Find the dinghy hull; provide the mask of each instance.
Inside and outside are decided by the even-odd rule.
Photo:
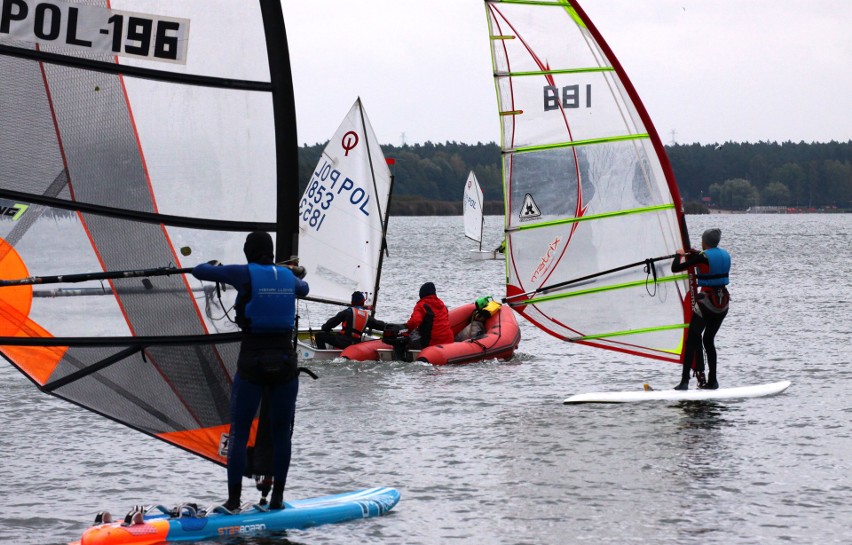
[[[476,339],[430,346],[420,351],[411,351],[409,355],[412,360],[429,362],[434,365],[464,364],[491,359],[511,359],[520,342],[520,328],[512,310],[508,305],[503,305],[498,312],[486,322],[486,334]],[[389,361],[394,359],[392,346],[380,340],[358,343],[347,348],[341,353],[341,357],[356,361]],[[455,335],[468,324],[475,309],[475,304],[467,304],[449,310],[450,326]]]

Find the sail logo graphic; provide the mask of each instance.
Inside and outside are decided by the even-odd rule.
[[[553,254],[556,250],[561,240],[559,236],[554,241],[549,244],[545,254],[541,259],[540,263],[534,272],[531,278],[531,282],[535,282],[540,275],[545,271],[546,271],[553,256]]]
[[[541,216],[541,211],[530,193],[525,194],[525,195],[519,216],[520,221],[529,221]]]
[[[4,206],[0,205],[0,217],[8,217],[15,221],[19,219],[29,207],[29,205],[20,203],[17,203],[11,206]]]
[[[133,12],[114,10],[99,6],[75,4],[58,0],[4,0],[0,9],[0,41],[10,40],[72,48],[81,51],[111,56],[115,55],[182,64],[186,62],[189,27],[189,19],[144,14]]]
[[[226,526],[218,529],[218,536],[232,536],[241,534],[254,533],[265,531],[267,528],[266,524],[260,523],[251,524],[234,526]]]
[[[359,137],[357,133],[353,131],[348,131],[343,137],[341,143],[342,146],[345,151],[345,156],[348,156],[350,150],[354,149],[358,145]]]
[[[591,108],[592,102],[592,87],[590,83],[585,86],[585,96],[580,92],[580,85],[569,85],[561,87],[561,97],[560,90],[557,86],[546,86],[543,88],[544,100],[544,111],[548,111],[560,109],[577,109],[581,107]]]
[[[229,442],[229,433],[224,433],[220,435],[218,451],[218,456],[225,458],[227,457]]]

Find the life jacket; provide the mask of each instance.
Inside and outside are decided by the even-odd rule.
[[[348,329],[350,336],[356,340],[360,340],[367,325],[369,318],[369,312],[362,308],[353,306],[351,309],[353,317],[353,323],[350,325],[345,319],[342,324],[342,332],[345,336]]]
[[[238,325],[247,333],[279,333],[293,330],[295,321],[295,277],[287,268],[274,265],[261,265],[249,262],[248,267],[251,280],[250,292],[244,304]]]
[[[720,248],[711,248],[703,251],[710,265],[699,265],[696,277],[698,286],[703,287],[715,287],[724,286],[729,284],[729,273],[731,265],[731,260],[728,252]]]

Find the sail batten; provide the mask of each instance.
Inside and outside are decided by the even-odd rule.
[[[647,139],[650,136],[645,132],[644,134],[635,134],[580,140],[576,140],[540,145],[533,145],[507,149],[502,152],[508,154],[526,153],[554,149],[601,144],[611,143],[623,141]]]
[[[544,302],[604,292],[608,291],[628,289],[638,287],[659,285],[668,282],[674,282],[683,281],[688,279],[688,275],[680,275],[663,278],[639,280],[602,286],[580,290],[571,291],[552,295],[547,295],[552,291],[557,291],[561,288],[550,288],[542,289],[541,293],[547,294],[540,296],[526,299],[518,300],[514,298],[510,299],[510,305],[517,306],[532,304],[539,304]]]
[[[689,277],[653,264],[671,258],[687,239],[674,177],[652,124],[623,70],[577,2],[560,0],[485,1],[500,119],[507,243],[507,299],[514,309],[546,332],[564,340],[649,358],[678,361],[690,312],[688,301]]]
[[[566,69],[556,69],[516,72],[495,72],[495,77],[518,77],[569,74],[577,74],[595,72],[610,72],[614,70],[612,67],[603,67],[570,68]]]

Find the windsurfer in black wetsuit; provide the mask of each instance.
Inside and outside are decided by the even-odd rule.
[[[269,405],[269,419],[273,450],[273,483],[270,509],[282,509],[283,494],[291,457],[291,430],[298,392],[298,366],[293,344],[296,298],[307,296],[309,285],[294,274],[304,275],[304,269],[283,267],[273,264],[273,241],[268,233],[258,231],[247,235],[244,250],[248,264],[219,266],[218,261],[197,265],[191,272],[197,279],[228,283],[237,289],[237,322],[243,333],[231,394],[230,429],[227,466],[228,482],[228,499],[224,506],[231,511],[239,509],[243,475],[247,461],[247,445],[252,423],[264,394]]]
[[[673,272],[681,272],[693,267],[697,268],[697,283],[700,288],[693,309],[693,315],[689,325],[683,361],[681,382],[673,389],[678,390],[687,390],[693,363],[699,389],[717,389],[717,356],[714,339],[727,313],[730,296],[726,287],[729,282],[729,275],[731,260],[727,251],[718,247],[722,232],[716,228],[706,230],[702,235],[702,252],[690,249],[687,253],[679,249],[671,267]],[[703,351],[706,351],[709,373],[705,381]]]

